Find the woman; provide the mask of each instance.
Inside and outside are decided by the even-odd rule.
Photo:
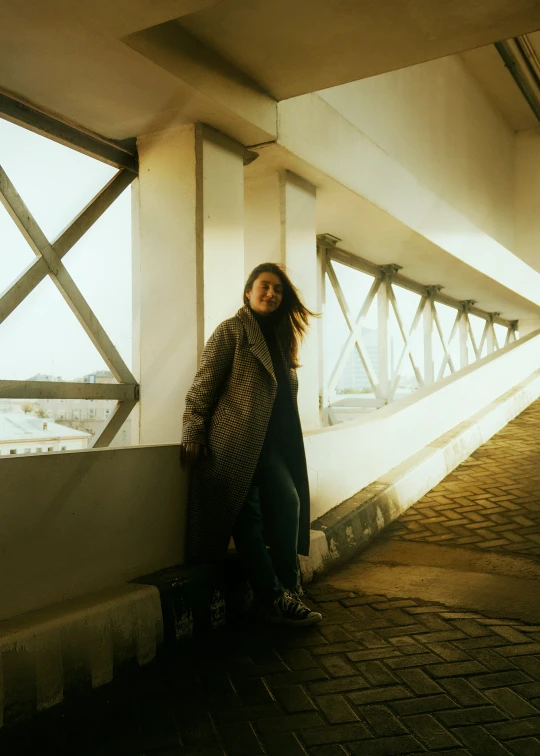
[[[312,314],[302,303],[295,288],[282,268],[272,263],[265,263],[254,269],[244,286],[244,305],[234,316],[219,325],[206,344],[198,371],[186,400],[181,451],[182,462],[192,467],[188,532],[188,549],[191,556],[207,560],[214,560],[224,557],[232,534],[239,555],[244,563],[257,600],[270,621],[304,626],[318,622],[322,617],[302,603],[297,554],[309,553],[309,491],[304,448],[297,406],[298,383],[296,374],[298,346]]]

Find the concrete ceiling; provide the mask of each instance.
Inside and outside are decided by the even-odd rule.
[[[340,237],[339,247],[377,265],[399,264],[403,275],[424,285],[442,285],[444,293],[458,300],[475,299],[478,308],[490,312],[500,312],[503,318],[511,320],[539,316],[539,307],[533,303],[450,254],[375,205],[332,179],[275,143],[260,149],[260,157],[245,169],[246,182],[255,181],[272,170],[291,170],[317,186],[317,233]]]
[[[540,0],[456,0],[450,4],[435,0],[259,0],[115,0],[107,3],[102,0],[4,0],[0,7],[0,89],[88,129],[116,139],[135,136],[169,124],[195,119],[204,120],[249,144],[271,138],[270,117],[254,123],[245,112],[235,123],[233,106],[214,98],[221,68],[240,92],[253,96],[253,112],[261,111],[261,98],[266,95],[269,102],[317,90],[481,46],[503,39],[540,29]],[[146,45],[149,34],[153,44]]]
[[[473,74],[495,106],[513,130],[518,131],[536,128],[539,124],[536,117],[493,44],[462,53],[461,56],[470,72]],[[527,34],[528,40],[540,58],[540,32]]]
[[[341,0],[333,2],[326,0],[292,1],[286,0],[227,0],[219,4],[182,18],[178,24],[236,65],[278,100],[315,91],[456,53],[540,28],[540,3],[527,0],[495,0],[472,3],[468,0],[445,3],[438,0],[384,0]]]

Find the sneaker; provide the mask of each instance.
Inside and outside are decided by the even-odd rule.
[[[298,599],[291,596],[289,592],[285,592],[275,600],[272,608],[267,618],[272,623],[286,624],[300,626],[307,626],[315,624],[322,620],[322,615],[310,609]]]

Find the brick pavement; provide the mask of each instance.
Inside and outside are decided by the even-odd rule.
[[[438,753],[454,756],[470,754],[533,756],[540,754],[540,628],[513,620],[495,619],[427,602],[341,592],[322,582],[309,589],[325,616],[320,626],[305,630],[254,625],[226,628],[188,656],[168,657],[114,685],[99,690],[75,706],[43,713],[33,726],[0,733],[0,755],[62,756],[225,756],[301,756],[388,755]]]
[[[536,401],[477,451],[386,530],[384,537],[394,539],[458,546],[510,554],[540,560],[540,422],[540,401]]]

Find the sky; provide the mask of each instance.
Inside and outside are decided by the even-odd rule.
[[[114,168],[0,118],[0,163],[50,242],[54,241],[96,194],[117,173]],[[0,379],[25,380],[38,373],[51,374],[67,380],[108,368],[48,275],[0,326]],[[131,326],[132,320],[131,271],[131,191],[129,187],[63,259],[64,264],[124,360],[131,367]],[[0,295],[36,257],[3,206],[0,204]]]

